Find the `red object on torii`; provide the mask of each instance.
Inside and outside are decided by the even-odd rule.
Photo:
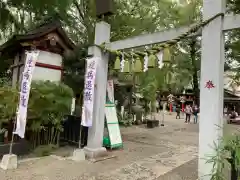
[[[210,80],[206,82],[205,88],[211,89],[216,87],[215,86],[211,80]]]

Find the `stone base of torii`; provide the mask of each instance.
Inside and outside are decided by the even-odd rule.
[[[223,116],[223,84],[224,62],[224,31],[240,27],[240,15],[235,16],[225,15],[225,17],[218,17],[211,22],[202,29],[202,52],[201,69],[200,92],[200,109],[201,113],[199,133],[199,164],[198,169],[199,175],[199,179],[204,180],[210,180],[210,175],[213,167],[213,163],[206,163],[206,158],[210,155],[215,154],[214,144],[219,145],[222,136]],[[102,155],[106,152],[106,149],[102,147],[102,143],[104,130],[104,111],[107,81],[108,61],[108,53],[103,52],[98,46],[89,47],[89,55],[97,56],[101,58],[98,69],[96,82],[94,103],[93,126],[89,128],[88,143],[87,147],[85,148],[86,154],[92,158]],[[95,35],[95,44],[100,45],[105,42],[109,48],[113,50],[118,50],[137,47],[152,44],[164,42],[172,39],[187,31],[188,28],[183,28],[139,36],[110,43],[110,25],[103,21],[96,24]],[[225,13],[226,0],[203,0],[203,20],[208,19],[219,13]],[[212,82],[214,88],[207,88],[207,83]]]

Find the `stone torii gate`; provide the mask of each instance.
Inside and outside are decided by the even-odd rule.
[[[211,163],[206,164],[206,156],[214,153],[214,143],[219,144],[222,133],[222,128],[218,128],[223,126],[223,85],[224,63],[224,31],[240,28],[240,15],[226,15],[217,17],[202,29],[202,51],[201,70],[200,93],[200,106],[201,112],[199,134],[199,160],[198,173],[199,179],[210,180],[210,177],[205,175],[210,174],[213,166]],[[89,55],[100,57],[101,61],[100,60],[96,80],[96,84],[93,115],[93,124],[91,128],[89,128],[88,143],[87,147],[85,149],[86,154],[91,157],[97,156],[105,152],[106,149],[102,147],[102,143],[104,127],[104,113],[106,89],[108,65],[108,53],[104,52],[97,46],[89,47]],[[182,28],[142,35],[114,42],[110,42],[110,26],[108,23],[101,21],[96,24],[95,33],[95,44],[100,45],[106,42],[107,47],[112,50],[120,50],[143,46],[153,44],[165,42],[173,39],[186,32],[189,28],[185,27]],[[226,0],[203,0],[203,20],[208,19],[220,13],[225,13]],[[211,81],[214,85],[214,88],[206,88],[206,83]]]

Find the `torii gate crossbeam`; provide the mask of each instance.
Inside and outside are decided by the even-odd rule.
[[[224,31],[233,29],[240,28],[240,15],[227,15],[224,17],[218,17],[211,22],[202,29],[202,51],[201,70],[200,93],[200,109],[201,113],[199,129],[199,164],[198,169],[199,175],[199,179],[204,180],[210,180],[210,176],[213,165],[210,163],[206,164],[206,155],[213,154],[214,152],[214,143],[218,145],[219,144],[219,140],[222,136],[222,131],[221,127],[223,126],[223,84],[224,62]],[[88,156],[93,157],[103,153],[105,150],[102,146],[104,123],[104,110],[106,90],[108,63],[108,54],[103,52],[98,46],[89,47],[89,54],[100,57],[99,68],[97,74],[95,92],[93,116],[93,124],[91,128],[89,128],[88,143],[87,147],[85,149]],[[111,50],[126,49],[153,44],[164,42],[175,38],[189,29],[187,27],[167,31],[133,37],[131,38],[110,43],[110,25],[103,21],[96,24],[95,33],[95,44],[100,45],[105,42]],[[203,19],[205,20],[210,18],[219,13],[225,13],[226,0],[203,0]],[[213,82],[215,88],[207,89],[205,84],[209,81]]]
[[[127,39],[117,41],[106,44],[107,47],[112,50],[117,50],[126,49],[144,46],[152,44],[155,44],[165,42],[174,39],[189,30],[189,26],[185,27],[181,27],[176,29],[171,29],[164,31],[157,32],[150,34],[145,34],[137,36],[132,37]],[[226,31],[238,28],[240,27],[240,15],[227,15],[224,17],[223,26],[223,31]],[[199,33],[198,35],[201,35],[201,29]]]

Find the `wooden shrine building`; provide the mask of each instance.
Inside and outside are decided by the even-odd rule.
[[[6,42],[0,46],[0,53],[1,59],[5,61],[11,67],[12,77],[12,85],[14,86],[21,81],[21,75],[23,71],[24,66],[24,62],[26,57],[25,51],[36,50],[40,51],[36,64],[33,76],[33,80],[40,80],[61,81],[63,73],[63,65],[62,61],[64,53],[73,50],[75,47],[74,43],[68,38],[61,25],[60,21],[56,20],[49,20],[34,29],[29,31],[25,34],[21,35],[15,35]]]
[[[235,109],[239,114],[240,112],[240,96],[238,96],[231,91],[226,89],[224,91],[224,107],[228,107],[228,111],[229,109],[230,111]]]

